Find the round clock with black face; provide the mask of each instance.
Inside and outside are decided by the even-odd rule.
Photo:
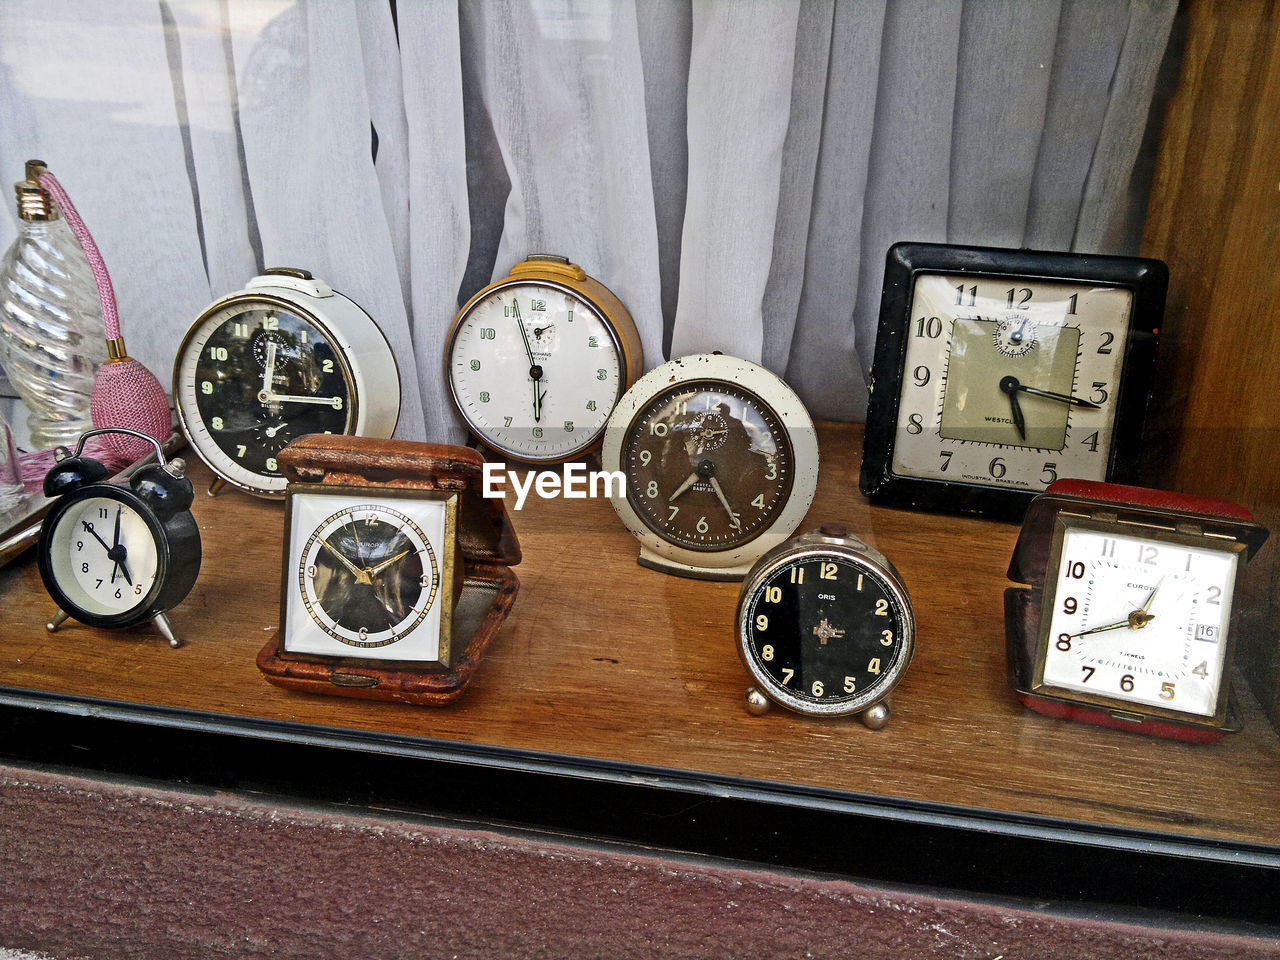
[[[625,494],[612,496],[616,512],[641,543],[640,564],[669,572],[712,579],[741,579],[755,559],[792,532],[807,511],[816,487],[818,452],[813,425],[799,399],[781,380],[757,364],[716,354],[701,354],[670,361],[644,376],[623,398],[610,421],[602,453],[602,464],[625,475]]]
[[[903,583],[887,560],[837,525],[832,524],[790,541],[761,558],[745,582],[736,618],[740,656],[756,684],[748,692],[748,709],[759,714],[773,701],[799,713],[816,716],[841,716],[860,712],[868,726],[882,727],[888,718],[888,707],[882,702],[904,673],[912,657],[915,632],[913,612]]]
[[[1160,261],[920,244],[897,244],[889,252],[868,415],[861,487],[872,498],[899,505],[1018,518],[1032,496],[1060,477],[1100,480],[1131,476],[1136,472],[1146,407],[1152,383],[1155,341],[1168,273]]]
[[[288,442],[308,434],[357,434],[388,437],[394,429],[399,409],[399,379],[391,349],[372,319],[353,303],[304,271],[270,272],[252,281],[246,289],[212,305],[191,327],[179,348],[174,371],[174,402],[191,444],[219,477],[257,495],[283,497],[285,482],[275,458]]]

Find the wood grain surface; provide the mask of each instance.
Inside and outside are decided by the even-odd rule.
[[[465,697],[447,708],[422,708],[289,692],[269,685],[255,668],[255,656],[277,625],[283,507],[233,492],[198,499],[194,509],[204,539],[205,561],[193,594],[170,615],[188,644],[174,651],[149,628],[112,632],[70,623],[53,636],[42,628],[52,609],[30,558],[1,571],[0,684],[19,688],[563,754],[1176,833],[1275,844],[1280,841],[1280,739],[1248,695],[1243,696],[1244,731],[1209,746],[1169,742],[1045,718],[1022,709],[1006,684],[1001,595],[1017,526],[871,507],[856,490],[862,431],[855,426],[822,424],[819,432],[824,468],[805,530],[831,518],[845,523],[897,564],[915,603],[920,633],[915,661],[894,695],[891,724],[874,732],[855,719],[811,720],[776,709],[762,717],[748,716],[742,701],[747,678],[736,653],[731,626],[739,585],[674,578],[636,565],[637,546],[605,500],[531,500],[512,516],[524,550],[520,597]],[[209,477],[200,466],[193,471],[198,486]]]

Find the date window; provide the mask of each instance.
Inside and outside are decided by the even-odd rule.
[[[1199,624],[1196,628],[1195,639],[1200,641],[1217,642],[1218,638],[1218,626],[1209,624]]]

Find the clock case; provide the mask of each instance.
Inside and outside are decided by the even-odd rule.
[[[564,456],[541,459],[529,458],[496,446],[483,437],[472,424],[456,392],[450,368],[456,339],[464,321],[476,305],[493,294],[509,288],[537,284],[561,290],[591,304],[604,320],[620,362],[620,383],[614,406],[635,382],[643,370],[643,346],[637,327],[628,310],[613,292],[568,258],[553,254],[536,253],[515,264],[507,276],[484,287],[471,297],[459,311],[449,332],[444,355],[444,374],[455,409],[477,441],[508,460],[536,465],[552,465],[582,459],[601,446],[608,424],[608,417],[596,436]]]
[[[460,583],[452,609],[450,666],[442,668],[415,663],[285,652],[283,634],[285,591],[292,582],[287,569],[282,589],[281,626],[258,654],[257,664],[266,679],[277,686],[296,691],[433,706],[451,703],[464,693],[515,601],[520,583],[511,567],[521,562],[521,550],[503,500],[482,497],[482,456],[468,447],[329,435],[309,435],[287,445],[278,458],[292,494],[309,489],[383,488],[389,500],[414,494],[457,494],[456,565],[450,564],[448,547],[442,553],[441,591],[452,588],[451,572]],[[290,544],[285,543],[283,564],[290,566]]]
[[[915,282],[918,274],[950,274],[960,278],[973,277],[1082,282],[1129,289],[1133,294],[1106,480],[1118,483],[1139,483],[1143,436],[1154,377],[1159,327],[1163,319],[1169,270],[1164,262],[1153,259],[911,242],[893,244],[887,253],[881,306],[869,391],[860,488],[870,499],[893,506],[944,512],[980,514],[998,520],[1019,521],[1037,492],[897,475],[892,469],[900,397],[903,388]]]
[[[1228,501],[1100,482],[1065,479],[1054,483],[1030,505],[1008,569],[1008,579],[1028,586],[1007,588],[1004,595],[1008,682],[1024,705],[1037,712],[1054,717],[1191,742],[1212,742],[1241,729],[1232,704],[1232,663],[1241,615],[1238,602],[1247,562],[1268,538],[1268,529],[1256,523],[1248,510]],[[1049,571],[1056,569],[1067,518],[1078,526],[1104,524],[1122,529],[1126,534],[1171,542],[1213,541],[1219,547],[1240,550],[1229,626],[1222,643],[1226,645],[1217,707],[1213,718],[1201,720],[1182,712],[1059,688],[1036,682],[1043,672],[1048,637],[1043,634],[1043,611],[1054,603],[1053,589],[1045,590]]]

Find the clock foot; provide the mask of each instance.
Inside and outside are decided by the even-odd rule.
[[[152,621],[163,636],[168,640],[169,644],[173,649],[181,646],[183,642],[176,634],[173,629],[171,622],[163,612],[155,616]]]
[[[888,722],[890,717],[890,711],[887,703],[883,701],[866,709],[860,716],[867,727],[874,730],[882,729]]]
[[[218,495],[226,485],[226,481],[221,478],[215,478],[207,490],[207,494],[212,497]]]
[[[60,625],[69,618],[69,614],[60,609],[58,609],[53,617],[45,625],[47,631],[52,633],[56,631]]]
[[[747,711],[755,716],[759,716],[765,713],[770,709],[771,703],[769,699],[757,688],[753,686],[746,691],[745,699]]]

